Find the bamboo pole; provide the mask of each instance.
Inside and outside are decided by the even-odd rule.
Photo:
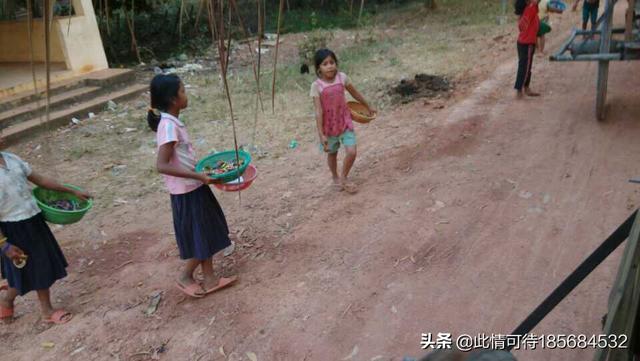
[[[262,40],[264,35],[263,26],[263,19],[262,15],[261,4],[262,0],[256,0],[257,7],[258,25],[258,49],[257,72],[257,85],[258,91],[261,92],[260,82],[261,70],[261,60]],[[259,93],[256,96],[256,100],[254,117],[254,121],[252,133],[252,143],[255,144],[256,131],[257,127],[258,117],[258,106],[260,105],[262,113],[264,113],[264,105],[262,101]]]
[[[239,168],[239,153],[237,137],[237,133],[233,108],[233,104],[227,79],[228,53],[230,49],[231,34],[229,31],[229,37],[228,46],[225,52],[224,36],[221,35],[224,34],[224,5],[222,0],[220,0],[220,7],[219,29],[218,38],[219,58],[221,69],[221,73],[230,114],[232,125],[236,163]],[[241,205],[241,192],[238,192],[239,202]],[[215,12],[212,17],[215,22]],[[230,7],[228,11],[232,11]]]
[[[359,12],[357,24],[359,28],[361,24],[361,19],[363,12],[365,0],[361,0]]]
[[[109,5],[108,1],[110,0],[103,0],[105,1],[105,5],[106,23],[107,33],[109,37],[111,36],[110,27],[110,18]]]
[[[262,102],[261,91],[259,85],[259,79],[254,55],[253,54],[252,41],[248,41],[247,44],[252,65],[252,68],[256,82],[257,95],[259,99],[261,106]],[[243,35],[245,38],[249,39],[250,35],[244,27],[244,23],[239,12],[237,5],[236,0],[230,0],[230,4],[233,8],[236,13],[239,25],[242,29]]]
[[[69,36],[70,32],[71,21],[72,15],[73,5],[72,1],[69,1],[69,5],[68,20],[67,36]]]
[[[131,39],[131,50],[134,51],[137,57],[139,63],[143,63],[140,55],[139,49],[137,45],[137,41],[135,35],[135,30],[134,15],[135,17],[134,8],[134,1],[136,0],[131,0],[131,20],[125,12],[125,19],[128,25],[130,33]]]
[[[46,82],[46,103],[45,107],[46,119],[47,124],[49,124],[50,118],[50,66],[51,60],[50,53],[51,29],[50,25],[52,12],[49,10],[50,0],[44,0],[44,5],[45,9],[44,14],[44,22],[45,24],[44,28],[45,42],[45,60]]]
[[[38,92],[37,79],[35,65],[35,52],[33,44],[33,7],[32,0],[26,0],[27,12],[27,20],[28,34],[30,54],[30,64],[35,98],[36,96],[36,103],[38,110],[40,107],[40,95]],[[42,125],[42,113],[39,116],[39,121]]]
[[[277,22],[277,31],[275,51],[274,62],[274,67],[272,83],[272,111],[275,115],[275,88],[276,82],[277,64],[279,47],[279,43],[281,27],[281,23],[284,4],[284,0],[280,0],[279,12]]]
[[[180,0],[179,17],[178,25],[179,43],[182,44],[182,21],[184,10],[184,0]]]
[[[200,0],[198,3],[198,8],[197,12],[196,17],[194,28],[194,29],[197,34],[200,19],[201,17],[203,5],[205,0]]]

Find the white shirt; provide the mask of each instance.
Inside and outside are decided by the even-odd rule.
[[[12,153],[4,152],[0,152],[0,156],[4,159],[4,166],[0,164],[0,222],[15,222],[25,220],[37,215],[40,211],[28,185],[27,177],[31,175],[32,170],[29,164]]]

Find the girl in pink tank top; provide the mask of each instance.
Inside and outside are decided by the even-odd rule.
[[[321,145],[328,154],[328,163],[333,179],[334,184],[350,193],[356,192],[356,186],[348,180],[348,176],[356,158],[357,153],[355,132],[350,112],[346,104],[345,89],[359,102],[365,105],[371,113],[377,112],[353,86],[346,75],[338,71],[338,62],[336,54],[328,49],[321,49],[316,52],[314,57],[317,79],[312,83],[310,95],[314,101],[317,127]],[[344,146],[346,154],[343,163],[342,175],[337,173],[337,154],[341,144]]]

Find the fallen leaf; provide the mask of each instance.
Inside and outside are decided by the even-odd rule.
[[[69,356],[74,356],[74,355],[79,353],[83,351],[85,348],[85,346],[83,346],[78,348],[69,354],[71,355]]]
[[[149,316],[155,313],[162,298],[162,291],[159,292],[151,296],[150,302],[148,307],[145,312],[146,315]]]
[[[350,355],[342,359],[344,361],[352,359],[358,354],[359,350],[358,346],[356,345],[352,351]]]
[[[43,342],[42,345],[42,347],[50,349],[51,348],[55,347],[55,343],[51,342]]]
[[[251,352],[247,352],[246,354],[248,358],[252,361],[258,361],[258,359],[255,353]]]
[[[524,199],[528,199],[532,197],[534,195],[531,192],[525,191],[524,190],[519,193],[519,197],[520,197]]]
[[[224,356],[224,357],[228,357],[227,356],[225,353],[223,346],[220,346],[219,350],[220,354]]]

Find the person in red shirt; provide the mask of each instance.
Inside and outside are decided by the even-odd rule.
[[[531,79],[531,72],[533,60],[533,56],[535,52],[537,37],[540,25],[540,21],[538,15],[538,4],[539,0],[516,0],[515,5],[515,14],[519,16],[518,24],[519,34],[517,43],[518,55],[518,67],[515,88],[517,91],[517,97],[522,98],[525,94],[529,96],[539,96],[539,93],[533,92],[529,87]]]

